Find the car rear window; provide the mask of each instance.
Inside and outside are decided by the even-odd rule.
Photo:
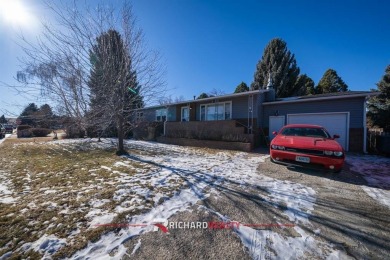
[[[290,128],[284,128],[281,133],[282,135],[289,136],[298,136],[315,137],[326,138],[330,138],[330,136],[328,132],[325,129],[321,128],[307,128],[294,127]]]

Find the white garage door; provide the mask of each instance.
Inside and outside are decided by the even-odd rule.
[[[287,114],[287,124],[313,124],[320,125],[326,128],[332,137],[335,133],[341,137],[337,140],[347,152],[348,150],[349,116],[349,112],[341,112],[339,113],[318,113],[296,114]]]

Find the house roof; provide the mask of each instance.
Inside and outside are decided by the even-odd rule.
[[[344,99],[360,97],[365,97],[374,96],[379,94],[379,92],[365,91],[347,91],[345,92],[340,92],[321,94],[302,96],[295,97],[281,98],[271,102],[264,102],[263,105],[272,105],[288,103],[305,102],[325,100],[340,99]]]
[[[263,105],[272,105],[288,103],[303,102],[309,102],[315,100],[323,100],[340,99],[349,98],[364,97],[378,95],[380,92],[364,91],[348,91],[344,92],[337,92],[333,93],[321,94],[302,96],[283,98],[276,99],[275,101],[264,102]],[[150,106],[144,108],[140,108],[140,110],[159,108],[163,108],[169,106],[179,105],[192,103],[196,103],[208,101],[211,101],[236,97],[253,95],[255,94],[264,93],[269,91],[269,89],[259,89],[261,90],[256,90],[238,93],[229,94],[200,99],[190,100],[166,104]]]
[[[144,109],[150,109],[164,107],[178,105],[182,104],[195,103],[203,102],[208,101],[212,101],[220,99],[225,99],[229,98],[243,96],[247,96],[262,93],[268,92],[270,90],[266,89],[262,89],[260,90],[256,90],[244,92],[229,94],[211,97],[199,99],[183,101],[172,103],[159,105],[151,106],[143,108]]]

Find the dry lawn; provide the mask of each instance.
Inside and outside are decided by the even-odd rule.
[[[0,183],[8,180],[8,189],[13,191],[12,197],[16,199],[13,203],[0,203],[0,256],[8,252],[11,254],[11,259],[28,258],[34,259],[43,257],[42,252],[33,249],[34,243],[44,235],[48,236],[53,235],[60,240],[66,241],[66,246],[62,246],[53,256],[53,258],[65,257],[86,246],[88,241],[97,241],[103,233],[114,230],[116,227],[98,227],[92,223],[102,223],[96,217],[110,216],[104,223],[125,223],[130,217],[144,212],[162,202],[182,186],[181,179],[169,179],[169,190],[165,187],[157,188],[148,176],[155,171],[157,166],[116,156],[114,149],[97,147],[95,143],[27,142],[14,142],[8,140],[0,146]],[[140,153],[153,155],[154,152],[132,149],[132,154]]]

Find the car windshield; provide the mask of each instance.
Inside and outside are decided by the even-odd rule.
[[[297,127],[287,127],[289,128],[284,128],[281,133],[282,135],[289,136],[298,136],[313,137],[326,138],[330,138],[330,136],[328,132],[325,129],[321,128],[298,127]]]

